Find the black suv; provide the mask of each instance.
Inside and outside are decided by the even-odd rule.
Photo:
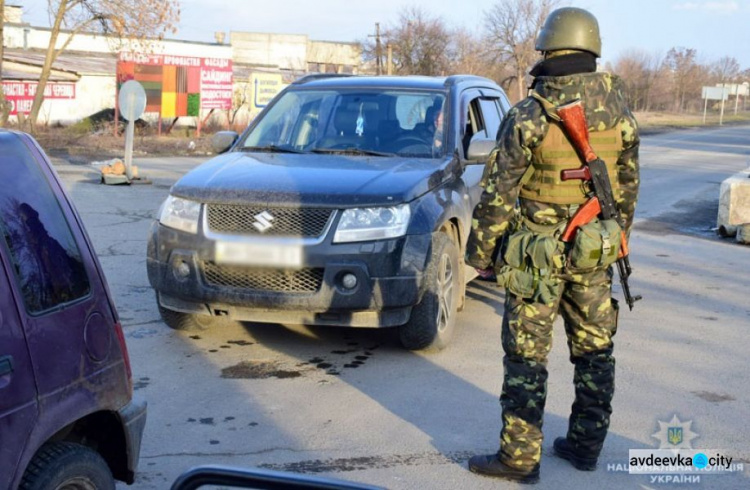
[[[220,317],[243,321],[362,327],[398,327],[403,346],[410,349],[445,348],[451,336],[457,312],[463,304],[466,281],[471,278],[462,261],[473,208],[482,191],[478,184],[502,118],[510,105],[501,88],[490,80],[472,76],[453,76],[445,78],[405,77],[308,76],[289,86],[273,100],[241,136],[229,131],[214,136],[214,149],[222,154],[191,171],[174,185],[152,228],[148,249],[148,275],[157,295],[160,312],[168,326],[178,329],[208,328]]]

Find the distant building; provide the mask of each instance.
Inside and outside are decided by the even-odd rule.
[[[216,119],[243,124],[260,110],[274,94],[296,78],[309,72],[342,73],[357,73],[360,66],[361,51],[358,44],[310,40],[307,35],[240,32],[229,33],[229,44],[224,44],[225,35],[221,32],[216,33],[216,42],[211,43],[169,39],[153,42],[151,53],[173,56],[231,59],[234,76],[235,106],[234,110],[213,113]],[[114,107],[116,96],[116,71],[118,55],[121,51],[134,51],[135,46],[113,37],[88,33],[78,33],[54,63],[50,79],[55,90],[48,89],[40,115],[40,122],[55,123],[72,123],[102,110]],[[51,28],[32,26],[23,22],[23,8],[17,5],[6,5],[4,14],[6,22],[4,28],[3,85],[9,87],[12,93],[9,98],[14,104],[14,109],[23,112],[28,108],[40,74],[51,35]],[[62,31],[58,39],[58,48],[68,39],[69,31]]]
[[[361,50],[357,43],[348,43],[310,40],[307,35],[278,34],[241,32],[230,32],[230,39],[234,63],[271,68],[302,73],[308,72],[325,73],[356,73],[360,64]]]

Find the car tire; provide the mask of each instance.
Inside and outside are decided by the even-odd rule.
[[[458,248],[454,241],[444,233],[440,232],[434,235],[432,241],[432,247],[425,274],[425,290],[422,300],[413,308],[409,322],[399,327],[399,335],[402,345],[408,350],[441,350],[447,346],[452,336],[455,325],[460,292]]]
[[[32,459],[23,477],[19,490],[73,489],[78,490],[115,490],[115,482],[109,467],[101,455],[89,447],[69,442],[55,442],[46,444],[40,448]]]
[[[192,314],[175,311],[161,306],[157,296],[157,304],[160,315],[165,324],[172,329],[180,331],[198,331],[207,330],[213,327],[217,322],[215,318],[209,315]]]

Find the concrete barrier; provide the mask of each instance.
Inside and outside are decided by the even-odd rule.
[[[739,226],[743,225],[750,224],[750,168],[749,168],[723,181],[720,190],[719,208],[717,222],[718,233],[722,236],[736,236]],[[747,232],[743,235],[747,237]]]
[[[736,238],[737,242],[743,244],[750,245],[750,222],[749,224],[745,224],[737,226],[737,231]]]

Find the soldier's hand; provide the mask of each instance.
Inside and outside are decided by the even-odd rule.
[[[495,275],[494,270],[494,269],[490,267],[491,268],[481,269],[477,268],[475,269],[480,277],[483,279],[490,279]]]

